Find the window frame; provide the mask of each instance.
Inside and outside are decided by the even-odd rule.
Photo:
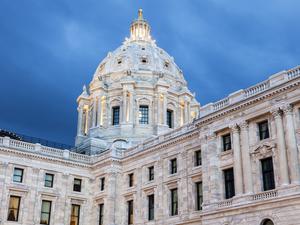
[[[196,200],[195,204],[196,202],[196,211],[198,211],[202,210],[203,196],[203,185],[202,181],[199,181],[195,183],[195,188]]]
[[[150,166],[149,168],[148,166],[148,181],[153,181],[155,177],[154,172],[154,166]]]
[[[167,114],[166,118],[167,116],[166,120],[167,120],[166,122],[169,128],[173,128],[174,126],[173,117],[174,119],[174,110],[170,109],[167,109]]]
[[[128,185],[129,187],[133,187],[134,185],[134,173],[129,173],[128,176]]]
[[[178,215],[178,188],[174,188],[170,190],[170,195],[171,193],[170,199],[171,197],[170,206],[170,214],[171,216],[175,216]]]
[[[40,219],[40,224],[49,225],[50,225],[51,218],[52,202],[53,201],[46,200],[42,200],[41,210]],[[44,202],[49,203],[50,203],[49,212],[44,212],[43,209],[43,204]],[[45,214],[48,216],[48,223],[42,223],[42,215]]]
[[[143,124],[145,125],[149,124],[149,105],[139,105],[139,124]]]
[[[7,217],[7,221],[9,221],[18,222],[19,220],[20,208],[21,200],[21,196],[11,195],[9,197],[8,210]],[[13,198],[18,199],[18,204],[17,208],[11,208],[11,201]],[[10,215],[11,209],[14,213],[16,209],[17,214],[16,212],[16,216],[14,220],[12,219],[10,219]]]
[[[257,123],[258,129],[259,139],[260,141],[270,138],[269,122],[268,120],[264,120],[262,121]],[[266,125],[266,129],[262,126],[265,125]]]
[[[104,203],[100,203],[99,206],[99,225],[103,225],[104,223]]]
[[[73,191],[76,192],[81,192],[82,188],[82,179],[78,178],[74,178],[73,183]],[[74,183],[77,181],[79,181],[79,184]],[[78,191],[77,189],[76,191],[76,187],[79,187]]]
[[[76,225],[79,225],[80,223],[80,211],[81,205],[77,204],[72,204],[71,207],[70,223],[71,225],[72,220],[73,222],[72,218],[75,218],[77,223]],[[78,213],[77,217],[76,215],[73,215],[73,207],[75,210],[76,206],[78,209]]]
[[[148,221],[152,221],[154,220],[155,212],[155,199],[154,194],[150,194],[149,196],[148,194]]]
[[[24,173],[24,169],[19,167],[14,167],[13,176],[13,182],[18,183],[23,183]],[[15,175],[16,171],[21,171],[21,175],[16,174]],[[17,177],[21,179],[20,180],[16,180],[15,178]]]
[[[54,180],[54,174],[49,173],[45,173],[44,182],[44,187],[51,188],[53,188]],[[47,176],[51,176],[52,178],[52,180],[48,180],[47,177]],[[50,186],[46,185],[48,181],[49,183],[50,181]]]
[[[177,172],[177,166],[178,168],[177,162],[177,158],[174,158],[170,160],[170,174],[176,174]]]
[[[222,135],[222,143],[224,153],[226,151],[232,150],[232,146],[231,133],[227,133],[227,134]]]
[[[202,159],[201,150],[197,150],[195,151],[194,152],[194,165],[195,167],[202,166]]]
[[[104,191],[105,189],[105,177],[101,177],[100,180],[100,191]]]
[[[234,176],[234,172],[233,168],[229,168],[224,170],[223,171],[224,180],[225,192],[225,199],[229,199],[235,196],[235,189]]]
[[[263,185],[263,191],[267,191],[272,190],[276,188],[275,179],[274,168],[273,157],[271,156],[269,157],[267,157],[260,160],[261,164],[261,169]],[[265,166],[269,166],[264,163],[269,163],[270,169],[269,167],[266,171]]]
[[[120,125],[120,106],[113,106],[112,109],[112,124],[113,126],[117,126]]]
[[[133,219],[134,221],[133,215],[134,217],[133,206],[133,200],[128,200],[127,203],[127,224],[129,225],[134,224]]]

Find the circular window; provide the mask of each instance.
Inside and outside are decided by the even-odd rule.
[[[264,221],[260,224],[263,225],[274,225],[273,221],[269,219],[267,219],[263,220]]]

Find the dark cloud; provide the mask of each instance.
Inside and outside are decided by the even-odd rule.
[[[150,0],[140,1],[118,0],[101,1],[97,0],[78,1],[70,0],[29,0],[25,1],[9,0],[1,0],[0,5],[0,74],[1,78],[0,113],[0,127],[34,136],[41,137],[65,143],[73,144],[76,131],[76,98],[80,94],[83,84],[88,84],[98,64],[106,55],[108,51],[112,51],[121,44],[128,32],[130,22],[136,17],[136,12],[139,7],[143,7],[145,16],[152,26],[153,36],[159,45],[172,55],[183,70],[190,87],[194,91],[202,105],[219,99],[238,89],[245,88],[263,80],[273,73],[296,66],[300,61],[300,49],[297,44],[300,37],[298,10],[300,2],[296,0],[268,0],[264,1],[214,0],[198,1]]]

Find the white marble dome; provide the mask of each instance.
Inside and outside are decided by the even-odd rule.
[[[134,20],[130,27],[130,37],[125,39],[121,46],[112,52],[109,52],[96,69],[92,80],[88,88],[84,88],[83,92],[78,98],[78,127],[76,141],[77,151],[89,154],[94,154],[115,146],[125,146],[129,147],[137,144],[146,139],[179,127],[190,122],[199,115],[199,104],[188,88],[182,72],[175,63],[173,57],[157,46],[150,34],[150,27],[147,21],[143,19],[142,11],[140,9],[138,19]]]

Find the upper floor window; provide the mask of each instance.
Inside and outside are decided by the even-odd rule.
[[[203,197],[202,182],[197,182],[195,183],[196,187],[196,210],[200,210],[202,209]]]
[[[177,173],[177,159],[175,158],[173,159],[171,159],[170,162],[170,173],[173,174]]]
[[[150,181],[154,180],[154,166],[150,166],[152,167],[148,167],[149,177],[149,181]]]
[[[194,164],[195,166],[199,166],[203,164],[202,163],[201,150],[198,150],[194,152]]]
[[[178,215],[178,197],[177,188],[170,190],[171,194],[171,216]]]
[[[80,205],[72,204],[71,212],[71,216],[70,225],[79,225],[80,217]]]
[[[51,211],[51,207],[52,203],[51,201],[43,200],[42,202],[41,213],[40,224],[42,224],[49,225],[50,223]]]
[[[231,169],[227,169],[223,171],[224,173],[225,189],[225,198],[227,199],[231,198],[235,195],[234,180],[234,175],[233,168],[229,168]]]
[[[140,105],[139,108],[139,123],[142,124],[148,124],[149,122],[149,107],[146,105]]]
[[[173,110],[168,109],[167,112],[167,124],[169,128],[173,128]]]
[[[275,188],[274,173],[273,168],[273,164],[272,157],[267,157],[269,158],[262,159],[261,162],[262,173],[263,181],[263,187],[264,191],[271,190]]]
[[[154,194],[152,194],[148,196],[148,219],[149,221],[154,220]]]
[[[8,215],[7,220],[10,221],[18,221],[20,205],[21,197],[17,196],[10,196],[8,212]]]
[[[81,186],[82,180],[77,178],[74,178],[73,187],[73,191],[80,192],[81,192]]]
[[[13,178],[13,182],[15,182],[22,183],[23,181],[23,176],[24,170],[21,168],[14,168]]]
[[[105,188],[105,177],[102,177],[100,180],[100,189],[102,192]]]
[[[260,224],[263,225],[274,225],[273,221],[269,219],[267,219],[263,220],[264,221]]]
[[[141,57],[141,62],[144,64],[148,63],[148,60],[146,56],[142,56],[144,57]]]
[[[104,204],[102,203],[103,204],[99,204],[99,225],[103,225],[104,223]]]
[[[47,187],[52,188],[53,187],[54,175],[55,174],[46,173],[45,175],[45,179],[44,186]]]
[[[134,182],[134,174],[132,173],[128,175],[128,183],[129,187],[132,187]]]
[[[112,125],[119,125],[120,115],[120,108],[119,106],[115,106],[113,107],[112,108]]]
[[[128,217],[127,221],[128,219],[128,225],[133,224],[133,200],[129,200],[127,203]]]
[[[223,151],[226,151],[231,149],[231,137],[230,133],[222,136],[223,147]]]
[[[259,136],[260,140],[266,139],[269,138],[269,133],[268,122],[267,120],[259,123],[258,122]]]

